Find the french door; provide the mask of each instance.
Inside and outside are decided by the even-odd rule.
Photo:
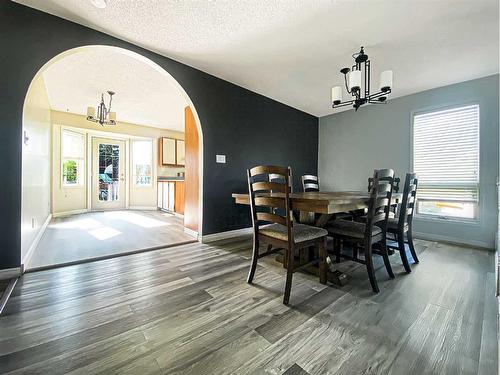
[[[125,141],[102,138],[92,138],[92,153],[93,157],[92,166],[92,210],[118,209],[125,208],[125,196],[126,192],[125,179]]]

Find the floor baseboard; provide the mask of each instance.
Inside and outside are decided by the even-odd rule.
[[[456,245],[470,246],[483,249],[492,251],[494,250],[488,243],[483,241],[469,240],[465,240],[457,238],[440,235],[425,233],[417,232],[413,232],[413,236],[420,239],[434,241],[445,242],[450,243]]]
[[[52,216],[52,217],[56,218],[61,217],[68,216],[85,213],[89,212],[89,210],[87,209],[80,209],[78,210],[74,210],[62,212],[53,213]]]
[[[41,239],[44,233],[52,218],[52,214],[49,214],[46,219],[42,226],[41,226],[30,247],[24,258],[25,259],[22,259],[21,263],[24,268],[28,267],[28,264],[29,260]]]
[[[22,271],[21,267],[18,267],[14,268],[4,269],[0,270],[0,280],[5,280],[19,277],[22,273]]]

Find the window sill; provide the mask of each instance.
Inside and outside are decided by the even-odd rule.
[[[470,219],[450,217],[442,217],[430,215],[420,214],[415,214],[415,215],[414,219],[424,221],[443,223],[466,224],[464,225],[479,226],[480,224],[480,220],[478,219]]]

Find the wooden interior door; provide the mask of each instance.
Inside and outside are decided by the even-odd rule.
[[[184,226],[193,231],[199,233],[199,151],[199,136],[194,116],[190,107],[189,106],[185,108],[185,193],[184,216]]]

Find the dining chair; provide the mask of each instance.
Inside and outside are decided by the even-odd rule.
[[[391,212],[389,213],[389,217],[393,217],[397,214],[397,210],[400,203],[401,202],[397,202],[391,205]],[[398,177],[394,177],[394,181],[393,192],[398,193],[399,191],[400,182],[400,178]],[[381,176],[386,175],[390,175],[390,174],[394,175],[394,171],[391,169],[380,169],[381,173]],[[369,178],[368,179],[368,192],[370,192],[373,178],[371,177]]]
[[[290,183],[291,169],[277,166],[258,166],[247,170],[247,173],[253,229],[253,248],[251,265],[248,276],[247,282],[251,284],[255,275],[258,259],[277,252],[283,250],[286,267],[286,278],[283,304],[289,304],[292,282],[292,276],[295,271],[317,264],[319,265],[319,279],[322,284],[326,284],[327,278],[326,249],[326,240],[328,233],[325,229],[302,224],[295,223],[290,204]],[[295,256],[297,252],[300,260],[301,250],[307,251],[312,245],[318,249],[318,258],[306,264],[295,265]],[[279,174],[283,179],[272,182],[267,178],[263,177],[270,174]],[[261,242],[269,245],[264,253],[258,252]]]
[[[367,271],[372,289],[375,293],[379,292],[373,264],[373,254],[381,255],[390,278],[395,278],[390,263],[386,243],[386,233],[393,187],[393,175],[384,171],[375,170],[371,187],[366,222],[360,222],[344,220],[336,220],[327,228],[330,236],[333,237],[334,248],[333,251],[338,262],[341,257],[366,265]],[[342,252],[340,246],[340,242],[353,244],[353,254],[351,256]],[[364,249],[364,259],[358,258],[358,249]]]
[[[319,190],[319,177],[314,175],[303,175],[301,178],[303,190],[305,192],[318,192]]]
[[[414,211],[415,209],[418,180],[415,173],[407,173],[400,206],[399,207],[399,214],[397,217],[388,219],[387,227],[387,231],[395,236],[398,246],[388,246],[391,248],[397,249],[399,251],[404,268],[407,273],[411,273],[411,267],[406,254],[405,245],[405,235],[406,235],[409,248],[412,256],[415,263],[420,263],[414,247],[412,231],[412,223]]]

